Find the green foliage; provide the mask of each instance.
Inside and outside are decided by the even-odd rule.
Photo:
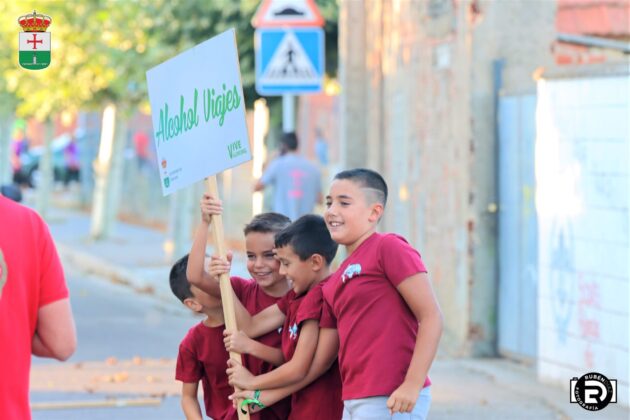
[[[242,80],[247,107],[258,97],[255,92],[254,33],[251,20],[259,5],[259,0],[132,0],[34,1],[0,0],[0,40],[3,45],[17,45],[18,33],[22,30],[17,23],[17,17],[35,10],[53,17],[49,30],[52,34],[52,63],[47,69],[36,71],[23,70],[17,63],[17,48],[5,48],[0,51],[0,103],[16,105],[19,116],[34,116],[42,120],[62,111],[75,111],[88,108],[101,108],[106,102],[114,102],[126,109],[133,109],[147,101],[146,71],[171,57],[232,27],[236,29]],[[327,73],[334,76],[337,66],[337,5],[335,0],[316,0],[326,20]]]

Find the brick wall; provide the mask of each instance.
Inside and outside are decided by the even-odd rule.
[[[365,166],[379,170],[389,182],[391,197],[381,229],[401,233],[420,251],[428,266],[445,316],[442,350],[452,354],[492,354],[495,348],[496,292],[495,219],[486,207],[496,200],[494,196],[494,96],[492,70],[493,60],[505,59],[504,88],[514,91],[534,90],[532,74],[537,67],[553,61],[548,47],[553,31],[555,4],[551,2],[522,2],[494,2],[431,0],[393,1],[381,0],[341,1],[340,14],[341,147],[346,167]]]

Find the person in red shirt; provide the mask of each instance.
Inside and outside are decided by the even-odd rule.
[[[76,332],[63,270],[58,255],[46,224],[37,213],[0,195],[0,274],[0,420],[27,420],[31,418],[29,403],[29,374],[31,363],[31,355],[56,359],[62,361],[66,360],[74,353],[77,343]]]
[[[291,288],[285,276],[279,273],[280,265],[275,257],[274,242],[274,235],[291,223],[286,216],[276,213],[264,213],[254,217],[244,228],[247,257],[247,268],[253,279],[249,280],[234,276],[231,277],[231,284],[236,296],[252,316],[279,301]],[[212,214],[221,214],[222,208],[221,201],[205,194],[200,201],[202,221],[197,231],[190,255],[187,273],[190,282],[211,295],[220,298],[220,291],[218,278],[207,273],[204,268],[204,263],[208,229]],[[279,331],[273,330],[255,340],[247,340],[248,353],[243,355],[243,363],[252,373],[264,374],[283,362],[280,351],[281,337]],[[290,408],[290,397],[275,403],[269,410],[251,415],[251,420],[283,420],[287,418]]]
[[[282,326],[282,355],[287,362],[270,373],[254,376],[236,361],[230,359],[228,372],[230,384],[242,389],[255,390],[255,403],[260,406],[260,391],[289,386],[306,378],[312,365],[318,342],[323,300],[322,289],[330,273],[329,266],[336,254],[337,244],[333,242],[321,216],[305,215],[276,235],[275,243],[277,256],[281,264],[281,271],[292,281],[293,289],[282,300],[253,317],[248,314],[242,306],[236,305],[237,324],[248,336],[255,337]],[[292,395],[291,413],[288,419],[340,419],[342,411],[341,384],[338,367],[333,358],[321,376],[303,388],[295,391]],[[231,351],[244,351],[236,335],[226,330],[225,347]],[[229,264],[211,263],[211,271],[217,274],[229,269]]]
[[[224,322],[221,300],[206,293],[190,284],[186,276],[186,270],[190,257],[186,255],[177,261],[171,269],[169,279],[171,289],[174,294],[182,303],[193,311],[206,316],[204,320],[189,330],[179,347],[176,369],[176,379],[182,382],[182,396],[181,403],[184,414],[188,420],[203,418],[197,398],[199,381],[202,382],[206,415],[217,420],[236,420],[238,416],[228,397],[232,392],[227,376],[224,371],[229,356],[223,345],[222,341]]]
[[[335,176],[326,199],[325,220],[333,240],[346,247],[347,257],[324,287],[325,310],[334,318],[339,335],[339,362],[343,384],[344,419],[386,418],[425,419],[430,406],[430,397],[428,371],[434,359],[442,330],[442,315],[420,254],[399,235],[377,233],[376,228],[385,208],[387,197],[387,186],[380,174],[368,169],[354,169],[341,172]]]

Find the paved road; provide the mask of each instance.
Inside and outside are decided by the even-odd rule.
[[[157,405],[143,405],[139,407],[77,408],[33,410],[34,420],[105,419],[182,419],[177,393],[181,386],[173,378],[177,345],[187,330],[198,321],[174,299],[170,302],[139,294],[129,287],[117,285],[103,279],[84,275],[70,269],[68,275],[79,338],[79,349],[69,362],[63,363],[35,359],[31,377],[31,399],[34,404],[60,402],[68,406],[75,403],[96,402],[104,406],[109,400],[121,403],[149,398],[155,398]],[[555,420],[578,419],[628,419],[629,410],[613,405],[598,413],[587,412],[574,404],[569,404],[569,391],[537,383],[534,370],[500,359],[475,359],[471,360],[439,359],[431,370],[433,402],[429,419],[436,420],[476,419],[500,420],[541,419]]]
[[[76,408],[62,409],[33,410],[33,419],[136,419],[144,417],[154,419],[175,419],[182,418],[177,392],[180,385],[173,380],[173,370],[179,342],[190,327],[199,320],[179,304],[175,298],[170,303],[158,300],[148,295],[139,294],[124,286],[114,284],[109,281],[80,273],[66,266],[68,281],[77,328],[79,343],[77,351],[67,363],[61,363],[45,359],[33,358],[31,402],[35,405],[58,402]],[[104,406],[106,401],[136,400],[156,397],[158,405],[143,405],[138,407],[90,408],[77,408],[81,403],[94,402]]]

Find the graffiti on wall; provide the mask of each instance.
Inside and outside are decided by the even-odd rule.
[[[566,344],[569,325],[573,314],[575,304],[576,284],[576,279],[574,255],[574,241],[573,230],[570,224],[565,221],[556,220],[552,225],[550,235],[551,253],[550,278],[551,299],[552,311],[556,329],[557,337],[560,343]]]

